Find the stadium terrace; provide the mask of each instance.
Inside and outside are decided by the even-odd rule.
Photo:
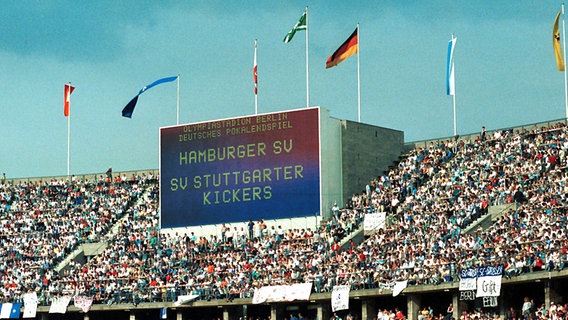
[[[341,206],[335,205],[327,217],[314,226],[286,226],[286,221],[261,220],[222,224],[211,234],[200,233],[199,227],[175,233],[160,229],[159,187],[157,175],[138,172],[53,179],[2,179],[0,185],[0,219],[4,229],[0,239],[0,271],[4,285],[0,288],[3,298],[0,313],[19,317],[34,312],[33,317],[44,319],[158,319],[161,312],[177,319],[288,319],[301,316],[306,319],[355,316],[360,319],[390,319],[399,314],[409,319],[489,319],[525,316],[532,319],[565,319],[568,313],[568,225],[567,169],[568,131],[565,122],[489,132],[485,137],[476,134],[452,139],[415,143],[384,173],[369,173],[369,180]],[[347,309],[332,310],[348,303]],[[347,294],[337,297],[338,290]]]

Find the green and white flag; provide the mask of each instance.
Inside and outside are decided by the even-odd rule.
[[[307,28],[307,11],[305,11],[302,15],[299,20],[289,32],[288,32],[283,41],[286,43],[290,42],[295,34],[297,30],[306,30]]]

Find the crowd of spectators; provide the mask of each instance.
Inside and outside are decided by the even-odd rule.
[[[2,193],[1,222],[8,227],[2,240],[0,274],[19,290],[37,290],[44,304],[57,295],[78,293],[94,296],[97,303],[137,303],[149,301],[174,301],[181,294],[197,294],[199,299],[227,299],[250,297],[259,286],[312,282],[314,292],[329,292],[335,284],[350,284],[353,290],[379,287],[400,280],[408,280],[410,285],[433,284],[457,280],[457,268],[504,264],[506,277],[541,270],[563,270],[568,262],[568,250],[566,200],[568,174],[565,170],[568,145],[565,125],[560,125],[523,132],[497,131],[490,136],[445,141],[414,149],[393,169],[371,181],[360,194],[355,194],[342,209],[335,205],[330,219],[316,228],[283,230],[279,225],[268,225],[263,220],[244,222],[242,227],[223,227],[219,235],[161,234],[159,228],[158,185],[156,180],[103,183],[56,182],[1,186]],[[72,263],[60,274],[53,272],[53,266],[81,241],[102,240],[108,245],[105,251],[84,264]],[[360,244],[350,242],[342,248],[339,242],[362,224],[365,213],[386,212],[389,217],[387,224]],[[465,234],[465,228],[487,213],[489,205],[516,203],[516,207],[504,213],[488,228]],[[15,299],[16,292],[7,284],[3,290],[6,300]],[[117,222],[121,218],[117,232],[108,232],[110,225]],[[128,216],[123,214],[128,205]]]
[[[22,180],[14,184],[3,178],[0,187],[0,222],[2,229],[0,236],[0,276],[3,284],[0,288],[0,293],[5,301],[19,301],[23,293],[34,290],[42,294],[55,287],[56,283],[52,280],[60,277],[56,271],[58,264],[80,244],[99,241],[122,216],[124,212],[143,192],[139,179],[127,179],[123,177],[110,181],[107,176],[91,181],[80,181],[73,176],[70,180]]]

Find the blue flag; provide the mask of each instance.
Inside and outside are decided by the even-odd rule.
[[[143,87],[135,97],[123,108],[122,112],[122,116],[125,117],[131,118],[139,96],[140,95],[149,89],[155,86],[163,83],[170,82],[174,81],[178,79],[178,76],[171,76],[173,77],[168,77],[157,80],[152,83],[148,85]]]
[[[9,318],[16,318],[16,319],[20,318],[21,306],[23,305],[20,303],[13,303],[11,307],[10,315]]]
[[[162,307],[160,311],[160,319],[167,319],[167,309],[166,307]]]
[[[454,96],[455,94],[455,88],[454,67],[453,54],[457,38],[454,38],[452,34],[452,39],[450,40],[448,44],[447,63],[447,68],[446,87],[447,95],[450,95]]]

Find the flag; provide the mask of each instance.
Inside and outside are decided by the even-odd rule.
[[[254,55],[253,72],[254,90],[254,94],[257,95],[258,91],[258,86],[257,67],[257,42],[255,39],[254,50]]]
[[[37,296],[36,292],[30,292],[32,293],[27,293],[23,295],[24,307],[23,318],[34,318],[36,317],[37,305]]]
[[[357,53],[358,51],[358,27],[355,30],[343,44],[328,58],[326,64],[326,68],[330,68],[337,65],[349,57]]]
[[[160,319],[167,319],[167,309],[166,307],[162,307],[160,310]]]
[[[20,303],[13,303],[11,307],[10,315],[9,318],[13,318],[17,319],[20,318],[21,308],[22,304]]]
[[[163,83],[170,82],[174,81],[178,79],[178,76],[171,76],[173,77],[168,77],[157,80],[152,83],[148,85],[143,87],[135,97],[123,108],[122,112],[122,116],[125,117],[131,118],[139,96],[140,95],[149,89],[155,86]]]
[[[565,71],[565,65],[563,57],[562,50],[560,44],[559,20],[559,19],[561,12],[562,11],[559,11],[556,17],[553,28],[553,44],[554,52],[558,69],[560,71]]]
[[[453,55],[455,46],[457,39],[452,36],[452,38],[449,42],[448,44],[447,63],[447,68],[446,87],[447,95],[450,95],[454,96],[455,94],[455,85],[454,70],[454,66]]]
[[[1,304],[0,315],[0,319],[5,319],[14,318],[18,319],[20,316],[21,307],[21,303],[3,303]]]
[[[286,43],[290,42],[297,31],[302,30],[306,30],[307,28],[307,11],[305,11],[302,15],[299,20],[287,34],[283,40],[285,44]]]
[[[74,87],[69,84],[65,84],[64,87],[64,116],[67,117],[69,116],[70,106],[70,96],[73,91],[74,91],[75,87]]]

